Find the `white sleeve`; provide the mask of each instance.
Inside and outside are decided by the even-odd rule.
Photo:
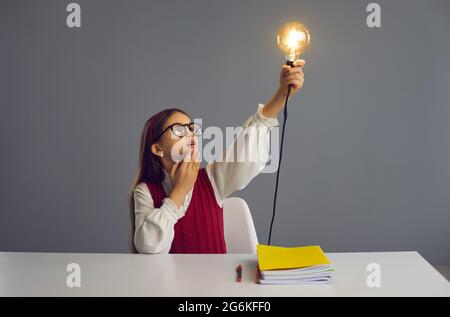
[[[243,125],[242,129],[237,135],[232,145],[226,151],[223,155],[222,161],[214,161],[207,164],[206,170],[214,190],[218,204],[223,207],[223,200],[234,192],[242,189],[258,174],[263,170],[269,158],[270,144],[270,132],[273,127],[278,125],[278,120],[275,118],[265,117],[261,112],[264,105],[259,103],[257,112],[248,118]]]
[[[153,200],[149,190],[145,183],[140,183],[133,192],[135,207],[135,224],[134,243],[136,248],[139,253],[168,253],[170,249],[174,236],[174,225],[185,213],[185,206],[180,206],[179,210],[174,202],[168,197],[164,199],[160,208],[154,208]]]

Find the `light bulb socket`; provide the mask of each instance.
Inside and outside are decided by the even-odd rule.
[[[295,53],[293,54],[289,53],[291,54],[286,55],[286,60],[292,62],[293,62],[297,59],[298,59],[297,53],[296,55]]]
[[[286,61],[286,65],[287,65],[291,67],[296,67],[294,65],[294,61],[290,60],[288,60]]]
[[[286,55],[286,65],[288,65],[294,67],[294,62],[300,59],[300,54],[296,53],[294,53]]]

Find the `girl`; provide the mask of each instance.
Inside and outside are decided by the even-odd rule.
[[[138,172],[131,191],[130,200],[134,237],[134,246],[139,253],[226,253],[223,223],[223,200],[234,192],[243,188],[263,169],[268,158],[271,128],[278,125],[277,115],[283,107],[289,85],[292,85],[290,97],[297,93],[304,84],[303,68],[305,60],[297,60],[292,67],[283,65],[280,75],[278,89],[266,106],[259,104],[257,112],[244,123],[243,129],[237,136],[233,144],[224,154],[223,160],[211,162],[204,168],[200,169],[197,147],[197,138],[201,133],[201,128],[191,120],[190,116],[183,110],[174,108],[163,110],[147,120],[142,131]],[[239,158],[244,158],[248,148],[253,152],[264,152],[264,159],[253,162],[246,162]],[[175,146],[184,157],[181,161],[175,159],[173,154]],[[234,148],[236,148],[237,159],[235,159]]]

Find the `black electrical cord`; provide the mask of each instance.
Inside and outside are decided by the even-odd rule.
[[[279,179],[279,175],[281,167],[283,148],[285,131],[288,112],[287,111],[287,106],[292,86],[293,85],[289,85],[287,95],[285,100],[284,111],[283,125],[281,138],[280,151],[278,165],[276,180],[273,207],[273,213],[270,226],[268,242],[269,246],[271,242],[271,238],[273,223],[275,218],[276,210],[277,196]],[[285,63],[291,67],[295,67],[293,63],[294,62],[288,61],[289,62]]]

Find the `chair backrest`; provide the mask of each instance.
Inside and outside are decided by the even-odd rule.
[[[223,203],[224,225],[225,240],[227,247],[227,253],[252,253],[256,254],[256,245],[258,244],[258,240],[252,217],[248,206],[244,199],[236,197],[225,198]]]

